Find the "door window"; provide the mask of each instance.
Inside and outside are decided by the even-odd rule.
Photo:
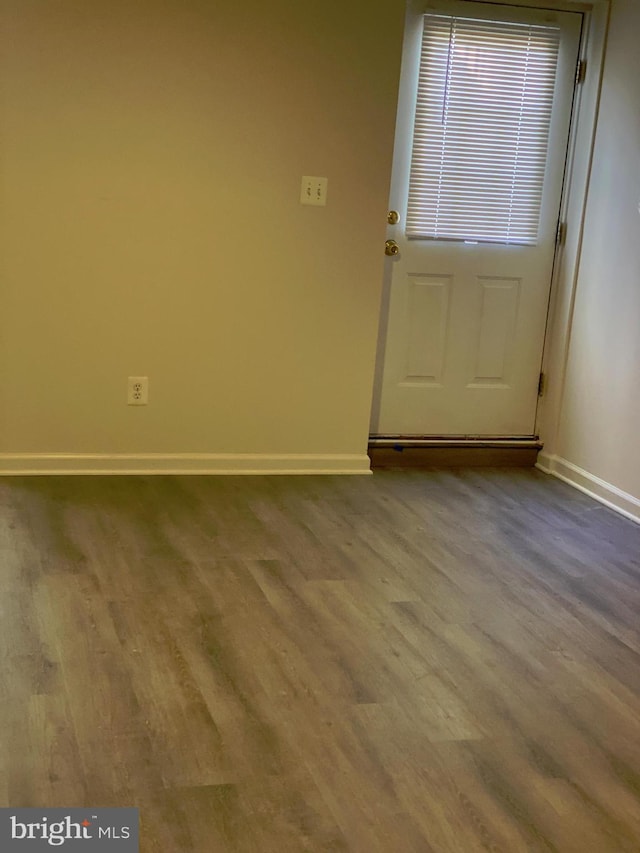
[[[476,19],[442,14],[426,14],[424,23],[411,163],[406,233],[411,238],[533,245],[537,243],[561,30],[556,26]]]

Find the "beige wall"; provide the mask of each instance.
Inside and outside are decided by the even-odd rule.
[[[640,453],[638,441],[640,424],[640,179],[640,53],[637,42],[640,31],[640,5],[634,0],[614,0],[611,19],[602,95],[575,306],[556,454],[579,469],[640,501]]]
[[[365,454],[383,261],[382,255],[403,22],[403,0],[269,0],[90,0],[1,0],[0,11],[1,286],[0,301],[0,454],[97,453]],[[327,208],[299,206],[300,178],[304,173],[329,177]],[[125,406],[126,376],[140,374],[150,377],[150,405],[144,409]]]

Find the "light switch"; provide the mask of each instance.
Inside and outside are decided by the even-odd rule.
[[[326,206],[328,179],[324,177],[303,176],[301,183],[300,203],[305,205]]]

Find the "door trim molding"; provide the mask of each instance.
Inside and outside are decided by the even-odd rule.
[[[551,285],[547,327],[543,353],[542,370],[548,379],[544,395],[539,401],[534,429],[544,442],[547,459],[555,455],[564,394],[564,389],[584,232],[584,224],[592,167],[611,5],[610,0],[593,0],[590,11],[586,13],[580,58],[586,61],[586,77],[578,90],[579,101],[576,105],[560,217],[567,225],[565,241],[562,246],[558,246]],[[558,3],[563,9],[567,3]]]

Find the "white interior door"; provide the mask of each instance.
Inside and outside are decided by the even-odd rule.
[[[399,224],[389,226],[387,237],[397,242],[399,253],[388,260],[378,373],[371,433],[411,435],[533,435],[539,378],[582,23],[581,14],[462,1],[414,5],[408,12],[390,204],[400,215]]]

